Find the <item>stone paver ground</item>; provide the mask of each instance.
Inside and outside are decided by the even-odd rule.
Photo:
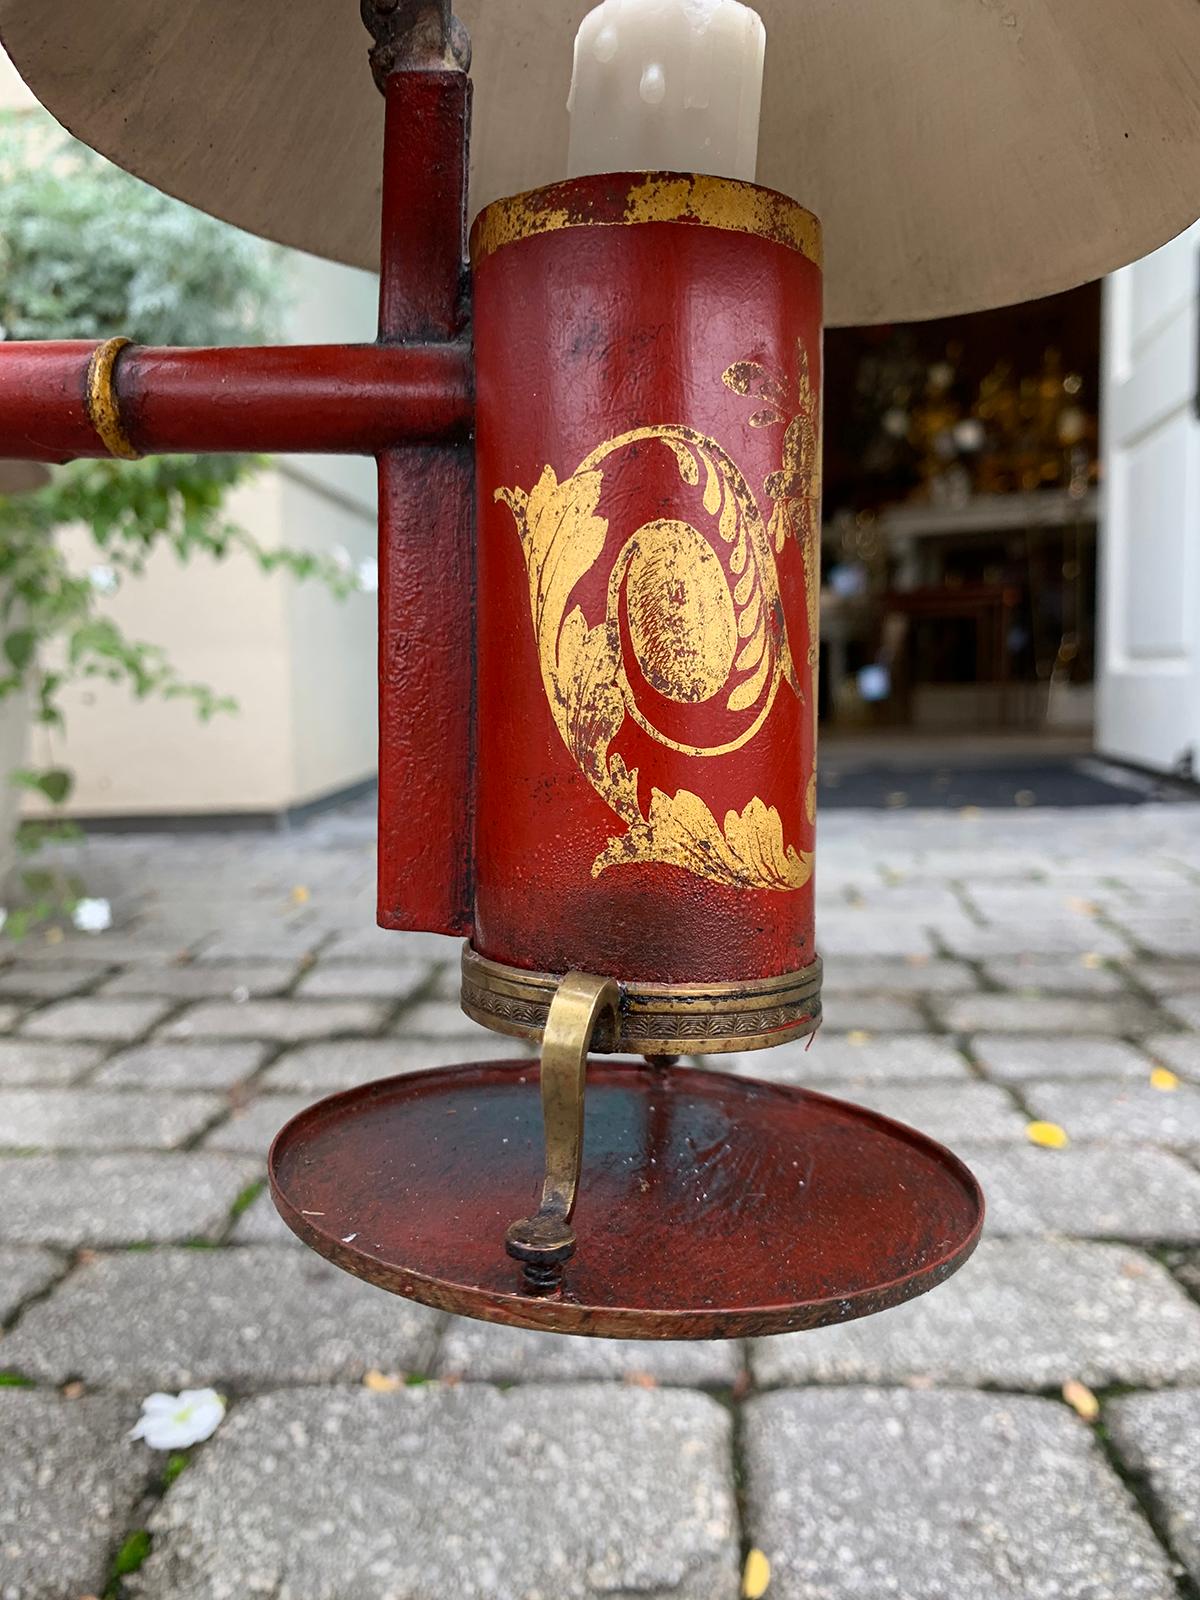
[[[1200,1566],[1200,806],[826,817],[818,866],[819,935],[826,961],[827,1024],[815,1043],[727,1060],[733,1071],[809,1085],[875,1106],[954,1142],[990,1196],[988,1235],[963,1273],[925,1299],[854,1325],[770,1340],[688,1345],[561,1339],[453,1320],[387,1296],[329,1268],[290,1238],[263,1192],[265,1146],[280,1123],[312,1098],[379,1075],[524,1050],[476,1028],[457,1011],[454,942],[372,927],[372,821],[341,814],[286,836],[100,836],[71,851],[92,892],[113,900],[115,927],[0,948],[0,1600],[250,1600],[736,1600],[744,1550],[757,1545],[772,1562],[768,1600],[1197,1600]],[[230,1413],[213,1438],[173,1462],[126,1436],[150,1390],[209,1383],[228,1395]],[[1035,1118],[1062,1126],[1065,1148],[1039,1148],[1026,1132]],[[1083,1416],[1062,1397],[1072,1383],[1096,1393],[1100,1415]]]

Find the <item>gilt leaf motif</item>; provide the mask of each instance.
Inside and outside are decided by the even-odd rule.
[[[781,544],[786,511],[778,501],[768,530],[748,483],[721,446],[681,424],[636,429],[600,445],[561,483],[548,464],[532,489],[499,488],[494,496],[511,510],[520,536],[529,582],[530,613],[547,700],[559,734],[580,772],[626,827],[595,858],[592,875],[633,863],[667,864],[729,887],[787,892],[802,888],[811,878],[812,856],[786,843],[780,812],[757,796],[719,822],[703,799],[687,787],[670,796],[656,787],[643,814],[637,775],[611,747],[630,715],[657,742],[696,760],[730,753],[748,743],[761,728],[782,685],[801,695],[784,623],[774,554]],[[598,514],[605,460],[620,449],[653,442],[671,451],[682,481],[699,488],[703,468],[703,500],[730,568],[728,599],[715,604],[709,558],[695,553],[702,536],[689,524],[660,519],[633,533],[614,562],[604,618],[592,625],[578,602],[567,610],[577,586],[603,557],[609,522]],[[725,744],[699,748],[678,742],[648,719],[637,703],[623,661],[619,606],[622,581],[640,582],[635,634],[651,652],[646,664],[671,698],[700,703],[720,688],[726,711],[751,714],[740,736]],[[713,630],[698,644],[671,614],[655,615],[656,587],[674,552],[689,580],[673,587],[691,599],[699,625]],[[773,405],[778,384],[756,364],[742,363],[728,370],[724,381],[736,393],[762,392]]]

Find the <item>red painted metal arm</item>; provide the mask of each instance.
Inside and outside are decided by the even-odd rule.
[[[464,71],[439,68],[395,71],[387,78],[379,341],[376,345],[180,350],[96,342],[0,343],[0,458],[56,462],[74,458],[203,452],[339,452],[377,455],[380,475],[380,830],[378,916],[382,926],[467,934],[472,926],[475,671],[473,642],[475,593],[473,401],[465,242],[470,85]]]
[[[470,355],[465,344],[435,344],[184,349],[126,346],[116,358],[112,388],[123,431],[138,454],[237,452],[320,452],[374,454],[391,446],[465,437],[471,422]],[[0,457],[53,462],[111,454],[88,415],[88,374],[95,342],[0,343]]]

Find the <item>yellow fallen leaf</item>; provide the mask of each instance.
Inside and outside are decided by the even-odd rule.
[[[770,1581],[770,1562],[762,1551],[756,1548],[748,1552],[744,1566],[741,1590],[742,1600],[759,1600],[766,1594]]]
[[[386,1374],[376,1369],[370,1369],[363,1375],[363,1385],[369,1390],[379,1393],[389,1393],[398,1391],[404,1387],[404,1380],[402,1376],[391,1374]]]
[[[982,810],[979,806],[968,805],[960,808],[959,813],[960,817],[967,819],[976,819],[982,816]]]
[[[1093,1422],[1100,1416],[1100,1405],[1096,1396],[1088,1387],[1078,1380],[1069,1380],[1062,1385],[1062,1397],[1084,1421]]]
[[[1069,1142],[1069,1136],[1061,1126],[1055,1123],[1044,1121],[1033,1121],[1026,1125],[1026,1137],[1034,1144],[1047,1149],[1063,1149]]]
[[[851,1046],[860,1047],[868,1043],[872,1037],[871,1033],[865,1030],[857,1029],[849,1032],[846,1037],[848,1042]]]
[[[644,1371],[631,1370],[624,1373],[623,1380],[626,1385],[646,1389],[653,1389],[658,1387],[657,1380],[650,1374]]]
[[[311,891],[305,885],[296,885],[291,892],[291,900],[296,904],[305,904],[311,899]]]
[[[1080,962],[1083,967],[1090,970],[1095,970],[1100,968],[1102,964],[1102,958],[1097,952],[1086,952],[1080,957]]]
[[[1179,1086],[1179,1078],[1174,1072],[1167,1068],[1160,1066],[1155,1066],[1150,1074],[1150,1085],[1157,1090],[1167,1092],[1176,1090]]]
[[[57,944],[63,942],[65,936],[62,928],[55,926],[51,926],[45,930],[45,942],[48,944]]]

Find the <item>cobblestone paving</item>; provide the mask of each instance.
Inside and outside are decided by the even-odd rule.
[[[827,965],[827,1022],[817,1042],[727,1063],[874,1105],[956,1144],[990,1195],[989,1235],[962,1274],[924,1300],[843,1328],[744,1343],[679,1345],[558,1339],[453,1320],[394,1299],[333,1270],[292,1241],[262,1192],[265,1146],[278,1125],[310,1098],[378,1075],[521,1049],[478,1031],[456,1010],[452,942],[373,928],[371,819],[347,813],[285,836],[101,836],[75,851],[91,892],[112,899],[115,927],[0,950],[0,1600],[252,1600],[736,1600],[744,1551],[761,1547],[772,1564],[768,1600],[1199,1600],[1200,1554],[1200,807],[1185,805],[1066,812],[833,814],[822,823],[818,930]],[[150,1390],[212,1383],[230,1398],[216,1436],[174,1461],[126,1438]],[[1040,1149],[1026,1132],[1035,1118],[1061,1125],[1067,1146]]]

